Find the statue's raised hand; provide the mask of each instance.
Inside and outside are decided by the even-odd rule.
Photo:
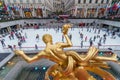
[[[64,26],[63,24],[62,31],[64,35],[68,33],[68,28],[71,28],[72,26],[72,24],[65,24]]]

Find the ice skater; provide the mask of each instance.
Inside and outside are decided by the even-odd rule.
[[[27,33],[25,31],[25,38],[27,38]]]
[[[81,42],[81,49],[83,46],[83,39]]]
[[[85,43],[87,40],[87,35],[85,38]]]
[[[38,49],[38,47],[36,43],[35,45],[35,49]]]
[[[98,31],[98,34],[100,34],[100,28]]]
[[[103,42],[105,45],[106,39],[106,37],[103,38]]]
[[[94,36],[93,40],[95,43],[96,37],[96,36]]]
[[[99,40],[99,42],[100,44],[102,40],[102,36]]]
[[[6,46],[5,41],[5,39],[1,39],[0,42],[1,40],[2,47],[5,47]]]
[[[101,44],[102,43],[98,42],[98,50],[100,48]]]
[[[11,41],[11,36],[9,34],[9,38]]]
[[[37,43],[39,40],[39,34],[37,34],[36,37]]]
[[[12,31],[10,35],[11,35],[12,39],[14,39],[14,32]]]
[[[18,45],[20,49],[22,48],[22,44],[19,40]]]
[[[90,42],[90,47],[93,45],[93,41],[91,39]]]

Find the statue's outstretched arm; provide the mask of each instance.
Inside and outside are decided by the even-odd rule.
[[[65,35],[64,36],[66,40],[66,42],[64,43],[61,42],[60,45],[62,48],[69,47],[73,46],[72,45],[72,43],[69,38],[67,34]]]
[[[71,24],[67,24],[63,25],[62,31],[63,29],[63,34],[66,40],[66,43],[62,43],[61,46],[64,47],[71,47],[72,46],[72,42],[70,40],[68,36],[68,30],[71,26]]]
[[[20,55],[23,59],[29,63],[36,61],[43,57],[47,57],[47,54],[43,51],[40,52],[36,55],[32,57],[32,58],[26,55],[23,51],[19,50],[15,50],[15,52],[14,50],[15,54]]]
[[[94,59],[104,61],[113,61],[117,62],[118,60],[117,58],[117,54],[114,53],[111,57],[100,56],[96,56]]]

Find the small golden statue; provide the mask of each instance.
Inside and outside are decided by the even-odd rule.
[[[62,30],[63,30],[63,34],[66,40],[66,42],[65,43],[61,42],[57,42],[56,44],[53,44],[52,40],[52,36],[49,34],[45,34],[42,39],[46,45],[45,49],[44,50],[39,52],[38,54],[31,58],[26,55],[23,51],[19,50],[15,50],[15,52],[18,56],[19,55],[28,62],[30,62],[30,63],[38,60],[42,58],[45,58],[50,60],[56,63],[48,69],[45,75],[45,80],[50,80],[49,77],[50,76],[54,77],[53,78],[53,80],[96,80],[93,76],[88,73],[88,71],[92,72],[98,75],[105,80],[115,80],[114,76],[113,76],[108,72],[100,68],[109,68],[106,62],[107,61],[117,61],[116,55],[114,54],[110,57],[98,56],[98,49],[94,47],[90,47],[88,51],[85,55],[79,54],[74,51],[64,51],[63,48],[72,47],[72,43],[69,38],[67,32],[68,34],[68,29],[73,25],[69,24],[64,24]]]

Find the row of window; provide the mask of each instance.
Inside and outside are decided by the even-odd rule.
[[[93,0],[89,0],[89,3],[92,3]],[[108,2],[109,4],[109,0],[105,0],[107,4]],[[81,0],[78,0],[78,3],[81,3]],[[86,0],[83,0],[83,3],[86,3]],[[95,3],[98,3],[98,0],[95,0]],[[104,0],[101,0],[101,3],[104,3]]]
[[[21,3],[25,2],[25,0],[19,0],[20,2]],[[13,0],[13,1],[15,4],[18,0]],[[11,0],[7,0],[8,3],[11,3]],[[30,0],[26,0],[27,3],[30,3]],[[33,0],[31,1],[35,3],[36,1],[37,0]],[[41,3],[41,0],[38,0],[39,3]]]
[[[61,4],[53,3],[53,7],[58,8],[64,8],[64,4]]]

